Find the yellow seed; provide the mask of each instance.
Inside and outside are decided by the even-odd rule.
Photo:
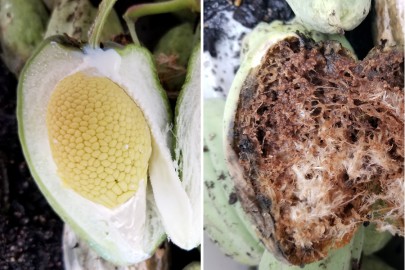
[[[122,191],[118,185],[116,184],[115,183],[112,187],[112,191],[117,195],[119,195],[123,192]]]
[[[125,202],[132,197],[133,193],[134,192],[128,191],[130,192],[123,193],[122,195],[118,196],[117,200],[119,204],[121,204]]]
[[[90,76],[79,72],[65,78],[58,83],[52,94],[48,105],[47,118],[47,124],[51,150],[60,176],[65,186],[69,187],[82,196],[92,201],[110,208],[116,207],[126,201],[135,194],[140,179],[147,179],[147,168],[151,150],[151,143],[150,130],[142,112],[133,100],[116,84],[107,78]]]

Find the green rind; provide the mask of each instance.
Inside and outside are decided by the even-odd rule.
[[[364,229],[365,238],[364,242],[363,251],[366,256],[370,255],[382,249],[392,238],[393,237],[391,233],[387,231],[383,232],[380,232],[376,230],[376,225],[374,224],[370,224],[370,226]]]
[[[223,152],[221,130],[222,120],[225,103],[224,99],[204,99],[204,183],[204,226],[206,231],[210,237],[220,248],[224,253],[240,263],[253,266],[258,264],[264,249],[256,235],[253,227],[248,219],[235,195],[234,186],[229,176],[225,162],[225,156]]]
[[[217,180],[218,174],[213,168],[212,162],[207,152],[204,152],[204,229],[207,234],[215,243],[225,255],[242,264],[254,266],[259,263],[263,248],[257,250],[255,247],[260,245],[259,240],[251,237],[246,231],[241,221],[232,207],[229,203]]]
[[[40,178],[35,167],[31,166],[32,162],[31,155],[25,143],[26,141],[26,135],[24,131],[23,104],[23,89],[25,77],[38,55],[48,46],[54,43],[61,43],[61,45],[66,52],[80,52],[81,45],[73,41],[60,36],[54,36],[47,39],[38,47],[25,66],[20,76],[20,82],[17,91],[17,115],[19,136],[23,152],[32,175],[36,183],[41,191],[45,196],[48,202],[64,221],[67,222],[79,237],[89,243],[92,248],[96,250],[99,255],[108,260],[118,265],[124,265],[134,263],[129,261],[120,261],[122,260],[111,256],[111,254],[119,254],[119,250],[112,250],[112,246],[104,247],[101,244],[97,244],[97,239],[87,233],[85,229],[80,227],[77,222],[71,219],[68,214],[57,199],[53,197],[45,184]],[[136,50],[145,56],[151,67],[153,67],[152,57],[148,51],[134,45],[121,50],[119,54],[124,55],[132,50]],[[167,97],[165,93],[158,83],[157,75],[155,69],[152,68],[153,80],[165,105],[166,112],[170,113],[170,111]],[[156,249],[165,238],[163,231],[161,235],[155,239],[155,243],[150,243],[149,252],[149,256],[152,256],[152,251]]]
[[[348,244],[341,248],[330,251],[328,255],[325,259],[302,266],[293,266],[285,264],[277,260],[270,252],[264,252],[262,260],[259,265],[258,270],[266,270],[270,269],[285,270],[323,270],[328,269],[351,270],[358,269],[361,255],[361,248],[363,241],[363,230],[364,229],[360,228],[349,244]]]

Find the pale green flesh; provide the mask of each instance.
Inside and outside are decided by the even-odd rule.
[[[88,58],[89,63],[83,64],[84,54],[78,50],[66,48],[48,39],[26,66],[21,76],[18,91],[18,105],[17,112],[20,138],[24,153],[32,175],[40,189],[50,204],[63,220],[69,224],[78,236],[88,242],[91,247],[104,258],[118,265],[127,265],[149,258],[165,236],[160,213],[163,209],[155,204],[162,204],[169,208],[182,207],[179,211],[183,212],[184,219],[176,215],[176,220],[168,220],[163,217],[163,225],[169,229],[176,228],[181,231],[189,231],[191,226],[187,220],[191,219],[188,213],[190,207],[187,197],[175,172],[168,147],[171,143],[170,132],[167,132],[171,118],[167,100],[163,91],[157,81],[157,76],[153,67],[151,58],[145,49],[133,46],[127,48],[109,56],[101,53],[105,60]],[[110,213],[106,210],[97,206],[61,185],[50,150],[45,120],[47,101],[56,83],[65,76],[89,65],[99,66],[104,61],[108,62],[97,73],[108,76],[114,81],[120,81],[126,91],[144,111],[152,132],[154,148],[150,169],[151,173],[150,182],[157,187],[153,192],[148,184],[146,196],[146,201],[145,225],[138,228],[136,232],[122,232],[107,218]],[[181,245],[184,237],[189,237],[174,233],[172,239],[176,239]],[[164,193],[154,194],[160,185],[165,187]],[[169,199],[163,195],[167,192],[173,194]],[[136,238],[136,246],[127,238]],[[126,87],[133,84],[137,87]],[[178,223],[186,223],[180,227]],[[132,216],[124,213],[127,218]]]

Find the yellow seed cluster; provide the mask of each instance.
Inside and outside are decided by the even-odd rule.
[[[148,162],[151,154],[151,141],[150,130],[141,110],[122,88],[107,78],[90,76],[79,72],[65,78],[58,83],[49,101],[47,115],[47,126],[52,154],[57,166],[59,175],[64,183],[85,198],[110,208],[115,207],[125,202],[134,195],[141,179],[147,179]]]

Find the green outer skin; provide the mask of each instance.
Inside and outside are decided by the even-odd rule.
[[[186,22],[171,29],[163,35],[156,46],[153,52],[155,58],[158,58],[162,54],[166,56],[171,56],[175,55],[178,57],[175,64],[185,69],[190,57],[193,52],[193,48],[196,47],[194,40],[194,33],[192,24]],[[159,74],[164,74],[167,78],[162,77],[164,85],[167,86],[168,90],[173,90],[180,89],[185,81],[186,73],[176,69],[172,68],[167,64],[160,64],[156,66]]]
[[[389,241],[393,236],[388,231],[382,232],[377,231],[376,228],[375,224],[370,224],[369,227],[365,228],[365,239],[364,243],[363,250],[364,255],[370,255],[378,251],[384,247]]]
[[[108,258],[110,257],[105,249],[93,244],[93,239],[89,237],[85,230],[84,230],[76,223],[71,220],[68,215],[53,196],[49,196],[47,189],[39,177],[34,167],[30,166],[31,162],[31,157],[27,148],[24,142],[26,141],[24,132],[23,131],[23,110],[22,91],[23,93],[22,85],[24,84],[19,84],[17,91],[17,109],[18,131],[22,149],[31,173],[37,185],[47,200],[50,205],[61,218],[65,222],[69,223],[69,225],[79,238],[85,241],[96,250],[98,254],[104,258]],[[21,73],[19,81],[23,81],[26,72],[29,68],[31,63],[39,53],[48,45],[53,42],[61,43],[65,41],[65,37],[61,36],[53,36],[44,40],[37,48],[25,65]],[[153,60],[148,50],[142,47],[132,45],[117,51],[122,57],[124,55],[133,48],[142,52],[147,58],[150,64],[150,66],[154,75],[154,81],[158,82],[157,72],[154,68]],[[160,94],[165,104],[166,109],[169,115],[169,119],[171,119],[170,107],[168,99],[165,92],[161,87],[159,83],[156,83],[156,87],[160,90]],[[163,233],[157,242],[152,247],[153,250],[157,249],[167,236]],[[68,51],[80,51],[79,48],[71,46],[70,41],[67,41],[65,49]],[[112,262],[119,265],[121,262],[114,261]]]
[[[25,63],[37,46],[43,40],[43,36],[49,16],[41,0],[0,0],[0,29],[1,57],[9,69],[17,76],[18,76]]]
[[[226,153],[227,165],[234,182],[240,185],[244,183],[242,170],[237,162],[237,156],[232,147],[233,133],[233,125],[235,114],[237,107],[240,93],[243,85],[251,70],[256,66],[260,64],[262,57],[268,49],[279,41],[289,37],[300,37],[297,32],[316,41],[331,39],[343,39],[345,37],[324,35],[317,32],[308,30],[303,26],[293,22],[289,24],[285,24],[279,21],[275,21],[270,24],[259,24],[246,38],[244,42],[244,53],[242,57],[241,65],[234,79],[226,101],[224,116],[224,131],[223,135],[224,145],[224,152]],[[261,238],[267,249],[271,251],[277,259],[287,263],[286,258],[277,245],[273,240]],[[248,213],[250,219],[257,227],[257,222],[253,213]],[[245,203],[250,204],[249,198],[245,198]],[[261,226],[271,227],[272,225],[266,224]],[[247,186],[240,187],[242,189],[248,189]],[[354,53],[352,58],[355,58]],[[344,45],[349,43],[344,43]]]
[[[354,29],[356,27],[363,21],[369,12],[371,4],[371,0],[331,0],[327,1],[323,0],[308,0],[304,1],[300,0],[287,0],[288,3],[299,21],[309,28],[324,33],[335,34]]]
[[[192,42],[194,38],[194,33],[192,24],[188,23],[184,23],[170,29],[170,30],[165,33],[159,41],[154,50],[153,55],[157,56],[161,53],[168,55],[176,54],[179,56],[178,63],[183,66],[186,66],[194,47],[197,46]]]
[[[233,203],[229,203],[230,196],[234,191],[234,185],[228,173],[225,161],[225,156],[223,150],[221,128],[225,101],[220,98],[215,99],[204,99],[204,164],[204,223],[205,231],[209,236],[220,248],[224,253],[240,263],[248,265],[258,265],[264,249],[256,235],[255,230],[244,212],[239,201]]]
[[[53,11],[45,33],[45,37],[56,35],[66,34],[71,37],[78,40],[88,40],[88,32],[96,16],[97,9],[92,6],[89,0],[61,0]],[[123,32],[123,28],[115,11],[113,10],[110,14],[105,24],[101,38],[101,41],[108,41],[113,37]]]
[[[329,253],[328,257],[320,261],[314,262],[303,267],[299,266],[291,266],[284,264],[276,259],[271,253],[267,252],[264,253],[262,260],[259,265],[258,270],[266,270],[270,269],[285,270],[323,270],[328,269],[351,270],[353,266],[353,259],[357,260],[357,264],[360,261],[361,251],[353,256],[353,250],[356,250],[356,246],[361,248],[363,237],[363,230],[361,226],[360,229],[350,243],[339,249],[334,250]]]

